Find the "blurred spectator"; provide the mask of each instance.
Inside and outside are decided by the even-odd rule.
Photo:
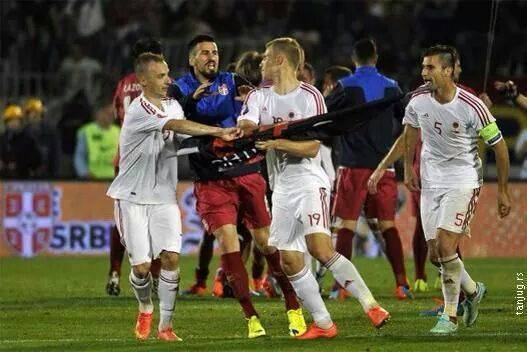
[[[84,1],[69,1],[65,9],[65,14],[72,18],[76,25],[77,34],[82,37],[89,37],[102,30],[105,25],[105,20],[102,5],[100,0],[88,0]]]
[[[497,81],[494,83],[494,87],[516,105],[522,109],[527,110],[527,96],[519,93],[518,88],[514,82],[510,80],[506,82]],[[515,149],[515,153],[518,160],[522,162],[521,170],[519,175],[520,179],[527,180],[527,128],[524,128],[518,137],[516,142]]]
[[[301,78],[300,80],[311,85],[315,86],[316,84],[317,77],[316,76],[316,72],[313,66],[313,65],[308,62],[305,62],[303,68],[301,72]]]
[[[24,105],[24,111],[26,127],[29,135],[33,137],[37,144],[42,161],[41,166],[37,171],[35,176],[45,178],[53,178],[59,176],[60,152],[60,139],[57,128],[44,119],[44,106],[41,100],[37,98],[29,98]]]
[[[87,124],[80,128],[77,134],[77,141],[74,158],[74,166],[77,176],[82,178],[97,179],[112,179],[114,176],[114,168],[113,159],[116,155],[119,142],[119,136],[120,128],[113,124],[114,119],[113,108],[111,104],[106,104],[98,110],[95,115],[95,121]]]
[[[63,102],[69,102],[78,95],[84,95],[89,105],[93,107],[100,94],[100,77],[102,73],[102,67],[100,63],[94,59],[86,56],[83,46],[79,43],[76,43],[71,46],[69,55],[63,61],[59,70],[59,76],[61,79],[61,89],[63,93]]]
[[[521,170],[520,171],[519,178],[523,180],[527,180],[527,128],[522,130],[522,131],[518,137],[515,147],[515,151],[517,159],[522,162]]]
[[[234,72],[245,79],[250,82],[253,87],[258,87],[260,84],[262,79],[260,67],[261,62],[263,58],[262,54],[261,54],[256,51],[247,51],[242,54],[239,59],[235,64],[235,68]]]
[[[325,70],[322,85],[322,92],[324,97],[328,96],[337,84],[339,80],[353,73],[348,67],[335,65],[329,67]]]
[[[0,137],[0,174],[2,178],[7,178],[26,179],[35,176],[42,165],[39,150],[37,146],[38,141],[33,138],[24,127],[23,122],[23,112],[21,107],[12,103],[6,107],[3,113],[3,119],[7,128]]]

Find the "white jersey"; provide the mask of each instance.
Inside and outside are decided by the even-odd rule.
[[[178,102],[170,99],[162,101],[163,111],[151,103],[142,94],[133,100],[125,113],[125,117],[120,136],[120,149],[119,172],[108,190],[107,195],[115,199],[125,200],[139,204],[164,204],[176,202],[177,167],[176,147],[174,143],[174,135],[172,131],[162,131],[163,127],[170,119],[184,119],[184,113]]]
[[[419,93],[412,98],[407,106],[403,122],[421,130],[423,145],[421,155],[421,182],[423,188],[478,188],[482,183],[482,164],[478,154],[477,145],[480,130],[495,121],[495,119],[481,100],[467,91],[457,87],[454,99],[446,104],[441,104],[433,97],[431,92]],[[492,146],[499,141],[502,137],[492,142]]]
[[[295,90],[283,95],[275,94],[273,86],[267,86],[251,91],[248,95],[242,110],[242,114],[238,120],[246,119],[260,125],[267,125],[284,122],[301,120],[313,116],[326,113],[327,109],[321,93],[313,86],[302,82]],[[288,192],[320,185],[330,189],[330,183],[327,175],[322,166],[320,152],[313,158],[306,158],[296,157],[280,151],[270,150],[266,155],[271,189],[276,192]]]

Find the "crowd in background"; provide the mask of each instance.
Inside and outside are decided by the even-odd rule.
[[[46,1],[42,0],[24,1],[7,0],[0,3],[2,40],[0,44],[0,101],[4,115],[0,130],[4,132],[2,154],[20,154],[24,156],[25,171],[15,176],[4,159],[1,164],[3,177],[86,177],[86,173],[79,169],[79,130],[98,116],[110,100],[118,80],[132,69],[130,55],[132,45],[139,37],[150,36],[162,38],[172,77],[177,77],[187,69],[186,43],[197,33],[209,33],[215,37],[220,47],[221,66],[225,68],[247,50],[262,50],[265,42],[271,38],[285,34],[297,38],[306,50],[306,58],[312,65],[315,84],[322,90],[325,69],[335,64],[352,68],[351,53],[353,43],[366,35],[376,39],[379,45],[379,70],[398,80],[404,90],[413,89],[419,82],[421,48],[437,43],[453,44],[460,51],[463,69],[462,81],[482,92],[491,5],[491,1],[403,1],[355,0],[351,1],[325,0],[291,0],[269,1],[234,0],[151,0],[137,1],[115,0]],[[527,76],[527,47],[518,44],[527,41],[527,1],[500,1],[490,76],[514,78],[523,92],[525,87],[523,77]],[[33,95],[45,102],[38,123],[46,128],[35,128],[24,104]],[[518,135],[527,121],[520,121],[508,127],[512,136]],[[22,147],[17,147],[4,136],[25,140]],[[11,112],[8,119],[5,114],[10,104],[19,109],[21,114]],[[489,95],[499,104],[501,98],[489,89]],[[29,157],[26,151],[39,149],[39,155]],[[518,165],[522,161],[513,156],[513,163]]]

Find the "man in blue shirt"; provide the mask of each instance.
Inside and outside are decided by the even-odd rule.
[[[342,226],[338,232],[336,251],[351,259],[354,232],[362,207],[367,203],[369,215],[374,213],[379,221],[379,226],[386,244],[386,255],[392,267],[396,280],[396,295],[398,299],[405,299],[410,295],[405,269],[401,241],[394,222],[397,199],[397,186],[394,169],[386,173],[379,183],[378,193],[368,195],[367,180],[378,164],[389,150],[394,140],[394,131],[397,119],[401,120],[404,113],[402,105],[397,105],[376,116],[372,116],[369,122],[357,132],[353,132],[340,137],[339,143],[341,150],[337,180],[337,187],[333,215],[342,219]],[[357,68],[354,74],[341,79],[339,83],[327,100],[328,111],[333,111],[400,94],[400,89],[397,82],[379,73],[376,67],[378,57],[375,42],[370,39],[362,39],[355,44],[353,58]]]
[[[242,164],[228,172],[221,173],[212,167],[205,154],[191,154],[189,160],[196,177],[194,184],[194,192],[197,200],[196,207],[207,232],[214,235],[218,240],[220,246],[222,267],[228,282],[241,305],[248,323],[248,338],[265,336],[265,331],[260,322],[249,293],[248,276],[241,256],[237,230],[238,216],[249,230],[256,244],[265,256],[273,276],[278,282],[284,295],[289,325],[289,332],[291,336],[302,335],[306,330],[304,319],[293,288],[281,268],[279,251],[275,248],[267,245],[269,234],[270,216],[266,200],[266,183],[260,172],[260,164]],[[184,110],[187,119],[205,124],[226,127],[234,127],[241,108],[237,98],[247,83],[232,73],[218,71],[219,57],[217,45],[212,37],[200,34],[189,43],[189,65],[191,69],[189,73],[175,80],[169,91],[169,96],[177,98]]]

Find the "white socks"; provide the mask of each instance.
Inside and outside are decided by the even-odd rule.
[[[449,257],[439,259],[442,270],[442,287],[445,303],[444,313],[449,315],[447,316],[453,317],[457,317],[457,309],[461,287],[461,276],[464,269],[463,264],[457,253]]]
[[[330,315],[319,293],[319,286],[310,269],[306,265],[300,272],[292,276],[287,276],[296,293],[299,301],[311,314],[316,325],[323,329],[329,329],[333,323]]]
[[[378,304],[355,267],[348,259],[336,252],[333,256],[325,265],[332,273],[335,279],[340,285],[354,296],[359,301],[363,308],[364,312],[365,312],[374,307],[378,306]]]
[[[132,269],[129,278],[132,288],[137,299],[139,303],[139,311],[142,313],[152,313],[154,308],[151,297],[152,282],[152,278],[150,273],[148,273],[148,276],[144,278],[138,278],[134,273]]]
[[[461,288],[465,293],[466,295],[470,296],[474,294],[477,290],[477,286],[476,283],[470,276],[466,270],[464,266],[464,263],[462,261],[461,266],[462,264],[461,281]]]
[[[159,279],[158,293],[160,310],[159,331],[161,331],[167,328],[171,327],[171,322],[175,307],[175,301],[179,283],[179,269],[172,271],[161,269]]]

